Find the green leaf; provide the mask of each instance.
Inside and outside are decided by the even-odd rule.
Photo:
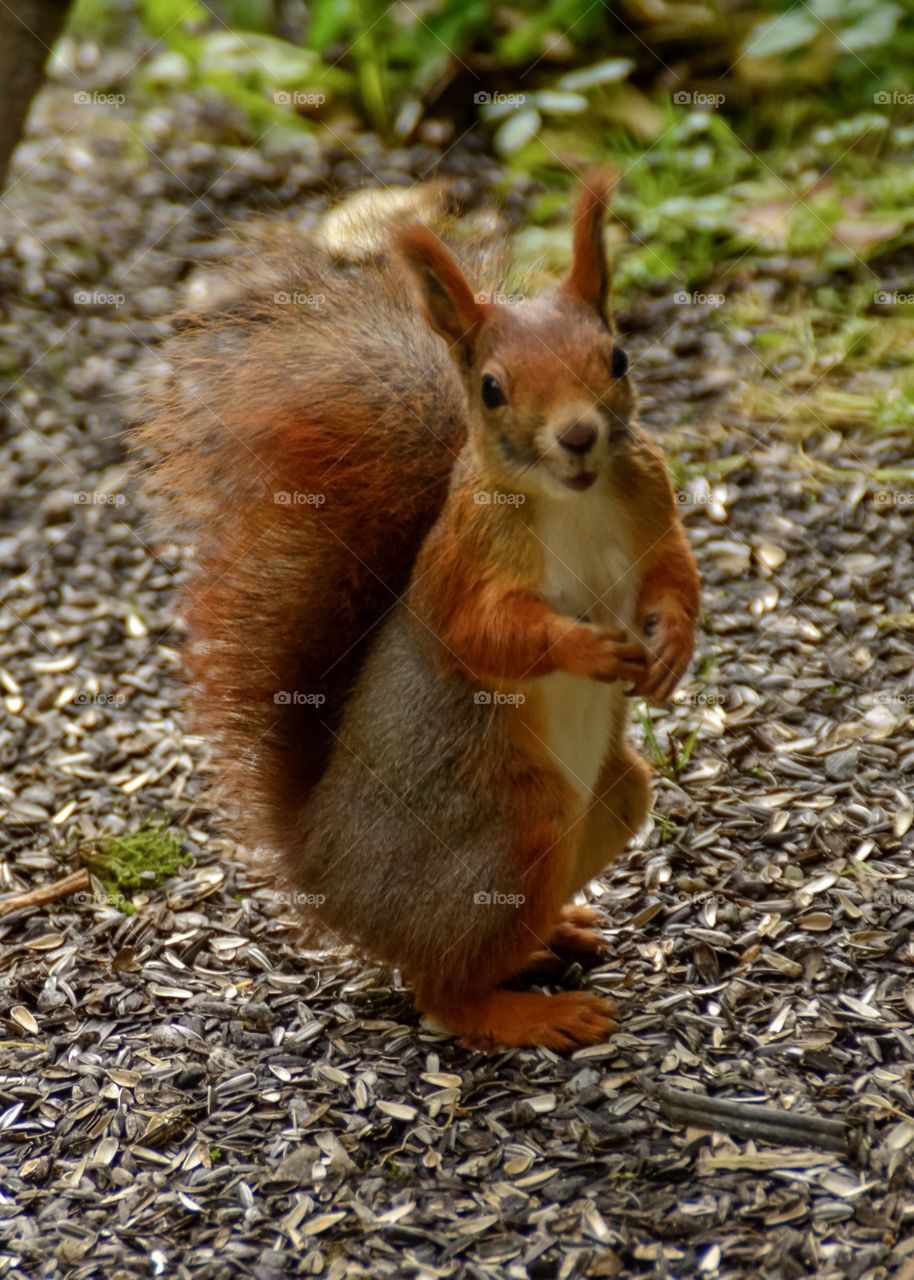
[[[557,87],[561,90],[577,92],[605,84],[619,82],[627,78],[636,64],[629,58],[615,58],[605,60],[587,67],[565,74],[557,81]]]
[[[859,22],[841,32],[839,38],[841,46],[852,52],[866,49],[877,48],[891,40],[894,35],[901,12],[899,8],[893,4],[885,4],[872,7]]]
[[[161,39],[167,36],[175,30],[182,31],[192,24],[201,24],[207,21],[210,15],[204,5],[197,0],[142,0],[142,14],[145,27],[153,35]]]
[[[269,32],[273,28],[274,10],[272,0],[226,0],[226,15],[230,26],[241,30]]]
[[[543,90],[528,97],[528,104],[547,114],[566,115],[576,115],[585,112],[588,108],[588,101],[583,95],[574,93]]]
[[[310,23],[307,41],[310,47],[320,53],[346,35],[354,34],[354,18],[353,7],[350,0],[314,0],[310,6]]]
[[[199,70],[205,75],[215,72],[252,76],[271,86],[283,88],[301,88],[311,79],[320,80],[321,64],[313,51],[302,49],[283,40],[256,33],[241,34],[220,30],[203,38]]]
[[[744,55],[753,58],[763,58],[794,51],[809,45],[823,28],[820,22],[806,9],[797,4],[793,9],[759,24],[750,35],[744,48]]]
[[[601,19],[605,7],[598,1],[594,4],[582,4],[581,0],[552,0],[549,4],[539,0],[528,7],[531,11],[523,22],[519,23],[497,41],[495,52],[499,64],[511,66],[548,55],[555,32],[579,44]]]
[[[526,109],[517,112],[506,120],[497,130],[493,140],[495,148],[503,155],[511,155],[517,152],[536,136],[542,123],[540,115],[536,110]]]

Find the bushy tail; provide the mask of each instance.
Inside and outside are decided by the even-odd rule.
[[[225,791],[243,818],[242,836],[251,843],[289,850],[303,802],[326,765],[342,710],[375,629],[404,588],[421,541],[443,502],[451,467],[464,435],[464,394],[443,342],[421,320],[400,271],[377,254],[358,264],[335,261],[296,234],[286,232],[252,257],[208,309],[183,318],[166,354],[168,366],[138,440],[150,453],[149,483],[171,506],[180,525],[196,529],[197,559],[184,604],[190,632],[187,656],[200,728],[214,741]]]

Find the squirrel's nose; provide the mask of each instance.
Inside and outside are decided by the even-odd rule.
[[[578,421],[566,429],[558,438],[558,443],[573,454],[583,455],[592,447],[597,438],[597,429],[592,423],[585,421]]]

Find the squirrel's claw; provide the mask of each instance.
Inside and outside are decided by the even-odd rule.
[[[668,702],[688,666],[693,651],[693,631],[691,625],[684,615],[678,612],[658,613],[654,611],[644,619],[643,628],[649,639],[647,654],[647,668],[640,678],[633,681],[635,693],[657,704]]]

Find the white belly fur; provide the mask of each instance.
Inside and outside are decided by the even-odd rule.
[[[599,485],[593,491],[563,499],[540,500],[533,527],[544,548],[545,563],[541,594],[558,612],[577,618],[586,616],[592,623],[630,628],[633,623],[639,577],[632,553],[617,522],[611,503]],[[622,683],[603,683],[559,671],[537,681],[546,705],[546,746],[569,783],[586,802],[591,798],[610,742],[620,739],[628,711]]]

